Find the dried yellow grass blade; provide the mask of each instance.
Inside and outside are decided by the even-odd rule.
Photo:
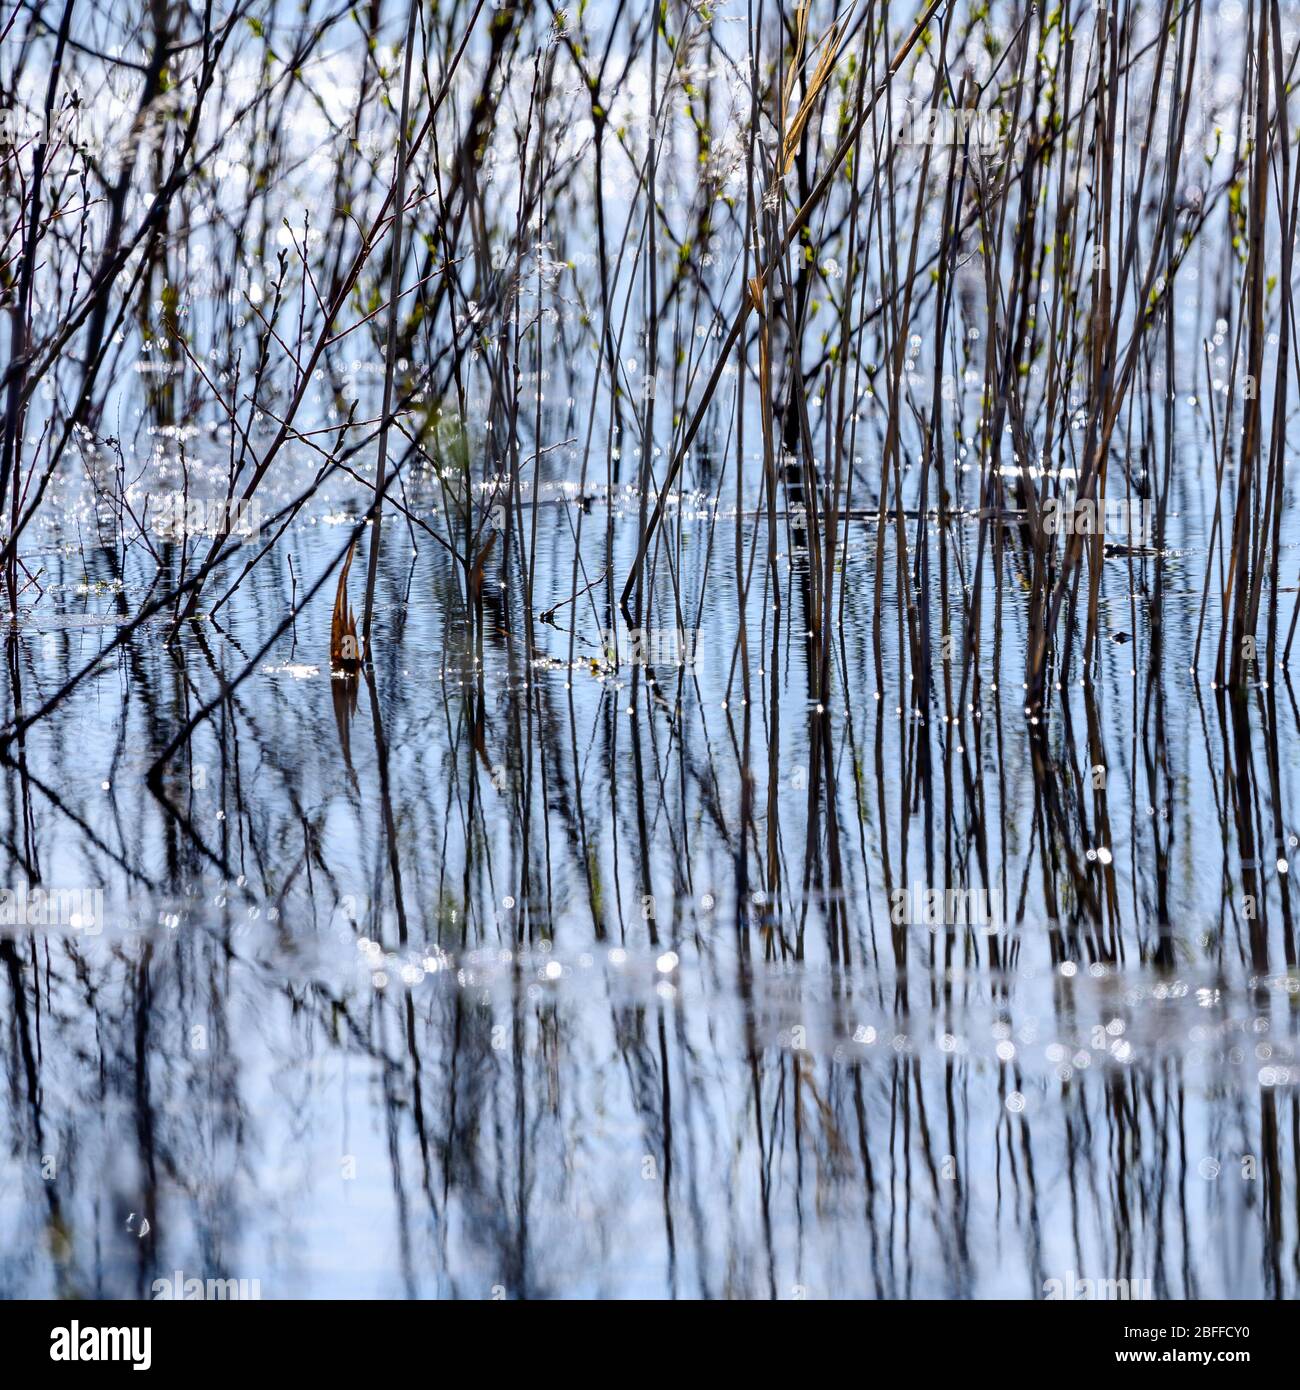
[[[818,43],[813,52],[820,51],[805,96],[792,120],[788,120],[788,111],[795,78],[803,64],[802,56],[806,38],[807,7],[803,6],[797,13],[795,56],[788,73],[782,99],[781,122],[783,132],[782,147],[782,174],[788,174],[793,164],[799,140],[825,87],[829,82],[839,59],[847,28],[847,15],[839,20]]]
[[[330,645],[331,666],[334,671],[355,674],[362,662],[363,654],[357,632],[355,616],[349,604],[347,593],[347,580],[355,548],[354,540],[344,561],[338,583],[332,617]]]

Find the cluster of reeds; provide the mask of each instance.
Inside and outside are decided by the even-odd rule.
[[[401,638],[378,598],[385,545],[436,546],[455,578],[446,621],[480,668],[486,639],[505,633],[530,684],[558,626],[570,667],[590,648],[623,670],[598,635],[625,626],[699,627],[681,582],[688,496],[707,499],[709,565],[727,566],[736,610],[718,636],[739,710],[739,895],[822,892],[842,903],[843,774],[830,711],[868,697],[940,731],[914,742],[919,794],[929,797],[932,760],[970,743],[999,676],[1009,612],[1023,635],[1023,710],[1050,721],[1058,690],[1097,679],[1109,639],[1162,643],[1170,511],[1190,486],[1212,490],[1193,666],[1209,640],[1217,685],[1241,692],[1289,655],[1300,604],[1284,602],[1294,240],[1300,191],[1291,156],[1296,39],[1277,0],[1249,6],[1240,32],[1207,34],[1201,4],[1035,6],[931,0],[907,12],[873,2],[752,4],[744,13],[687,4],[570,11],[513,0],[369,10],[150,4],[132,24],[69,1],[9,9],[0,82],[11,121],[0,163],[7,346],[0,479],[13,686],[22,678],[13,640],[44,598],[38,546],[68,537],[78,482],[89,481],[94,543],[135,599],[109,641],[34,703],[14,698],[1,739],[7,748],[139,633],[160,621],[177,657],[197,621],[216,620],[252,575],[292,564],[294,529],[328,488],[352,490],[347,534],[249,656],[163,743],[153,773],[290,632],[319,590],[337,590],[331,662],[358,665]],[[784,884],[776,804],[785,725],[779,671],[799,639],[810,759],[803,883]],[[184,498],[200,487],[224,519],[198,536],[158,537],[149,470],[163,461]],[[1048,523],[1064,501],[1100,516],[1119,498],[1152,518],[1140,542]],[[679,717],[688,676],[630,664],[629,707]],[[568,589],[539,588],[540,518],[554,504],[572,535]],[[853,554],[867,554],[869,609],[848,632],[846,579]],[[359,635],[349,623],[345,575],[362,537],[367,553]],[[847,645],[866,632],[875,689],[850,688]],[[240,544],[233,519],[262,503],[268,520],[255,545]],[[524,739],[544,714],[533,689],[518,714]],[[435,501],[405,499],[415,476],[434,480]]]

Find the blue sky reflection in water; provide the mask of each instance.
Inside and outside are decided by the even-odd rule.
[[[902,65],[858,156],[878,178],[836,183],[814,221],[815,246],[745,325],[664,506],[629,626],[618,601],[685,428],[740,304],[746,217],[766,249],[780,243],[774,186],[759,166],[746,200],[749,31],[735,7],[670,10],[666,36],[611,6],[571,18],[504,9],[475,29],[436,122],[440,154],[414,154],[371,668],[346,679],[330,672],[330,619],[342,557],[359,535],[348,595],[361,613],[382,410],[389,274],[381,237],[348,294],[329,344],[294,402],[295,369],[388,190],[404,15],[381,25],[383,72],[334,24],[302,55],[300,82],[268,78],[308,30],[273,7],[232,35],[204,120],[236,126],[140,242],[100,329],[112,348],[79,407],[86,357],[71,342],[27,403],[17,476],[39,483],[59,432],[76,416],[60,462],[24,525],[7,594],[2,855],[0,1296],[146,1297],[173,1272],[259,1281],[263,1297],[1041,1297],[1052,1280],[1149,1280],[1156,1297],[1295,1297],[1299,1250],[1297,994],[1291,867],[1300,844],[1299,708],[1286,670],[1268,664],[1271,603],[1280,650],[1296,603],[1294,499],[1282,488],[1277,581],[1263,583],[1257,653],[1232,691],[1214,685],[1240,465],[1250,263],[1233,238],[1249,159],[1233,125],[1241,109],[1241,37],[1230,16],[1206,14],[1194,60],[1185,19],[1168,62],[1186,64],[1192,153],[1178,185],[1173,285],[1139,294],[1159,220],[1141,212],[1115,353],[1136,357],[1107,451],[1107,499],[1095,569],[1080,565],[1077,630],[1054,646],[1041,695],[1026,682],[1041,621],[1041,528],[1026,501],[1071,498],[1106,389],[1089,375],[1086,298],[1094,226],[1059,200],[1057,163],[1038,164],[1044,218],[1073,231],[1018,279],[1019,168],[984,31],[1012,40],[1023,16],[1006,6],[972,22],[961,5],[941,41],[979,75],[989,127],[925,164],[903,121],[935,91],[924,54]],[[129,130],[140,77],[104,53],[119,20],[80,20],[68,82]],[[852,119],[857,83],[834,88],[789,176],[792,217]],[[1292,368],[1278,373],[1281,292],[1274,282],[1256,312],[1262,323],[1262,509],[1270,421],[1296,404]],[[75,243],[52,239],[30,322],[37,342],[79,301]],[[1131,156],[1115,176],[1114,244],[1131,234],[1119,189],[1156,198],[1168,163],[1169,112],[1158,112],[1154,173]],[[418,129],[474,7],[440,18],[412,100]],[[575,73],[610,40],[626,64],[603,134]],[[232,537],[185,622],[153,604],[192,577],[229,521]],[[659,211],[651,224],[639,172],[656,91]],[[35,36],[16,89],[39,108],[52,37]],[[882,80],[906,35],[846,41]],[[1077,105],[1098,59],[1090,16],[1073,36]],[[126,185],[123,227],[148,214],[147,145]],[[1135,19],[1134,106],[1157,24]],[[1022,57],[1061,68],[1060,33],[1039,33]],[[913,296],[903,292],[918,189],[924,189]],[[80,156],[60,150],[47,177],[71,195]],[[941,243],[946,188],[963,217],[961,234]],[[1014,377],[999,376],[1009,333],[1026,335]],[[246,505],[231,511],[260,457],[275,456]],[[329,138],[362,98],[356,139]],[[200,50],[175,54],[181,91]]]

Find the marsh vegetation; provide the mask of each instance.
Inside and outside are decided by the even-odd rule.
[[[1295,857],[1300,716],[1288,669],[1300,608],[1295,492],[1287,473],[1300,381],[1294,308],[1300,22],[1279,0],[1090,3],[555,3],[4,0],[2,15],[0,573],[5,661],[0,728],[0,1293],[146,1298],[159,1275],[259,1281],[263,1296],[1041,1297],[1053,1279],[1148,1280],[1156,1297],[1296,1297],[1300,1256]]]

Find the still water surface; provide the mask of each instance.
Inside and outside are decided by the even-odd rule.
[[[147,1298],[160,1277],[258,1279],[262,1296],[1040,1297],[1053,1278],[1145,1279],[1156,1296],[1294,1296],[1297,1288],[1297,973],[1287,869],[1295,851],[1297,707],[1289,681],[1259,682],[1236,707],[1189,673],[1205,550],[1194,507],[1181,512],[1166,565],[1162,648],[1145,618],[1153,561],[1107,561],[1105,674],[1031,725],[1013,697],[1023,670],[1023,616],[1011,584],[1003,602],[999,691],[986,690],[976,743],[876,698],[867,591],[874,561],[874,521],[850,528],[836,706],[812,710],[797,614],[785,621],[774,672],[761,605],[750,597],[755,835],[767,843],[768,777],[776,775],[780,888],[768,894],[756,847],[739,839],[744,708],[734,667],[738,604],[730,566],[715,562],[735,523],[703,478],[672,519],[681,605],[701,634],[691,664],[613,667],[602,650],[603,590],[534,627],[531,663],[518,596],[491,578],[482,651],[466,650],[445,554],[389,519],[370,678],[331,679],[327,643],[333,582],[302,604],[303,588],[345,550],[357,508],[344,487],[313,499],[282,543],[294,566],[265,564],[171,653],[159,623],[140,628],[11,748],[0,817],[7,856],[45,884],[101,890],[103,915],[91,928],[12,931],[5,943],[0,1292]],[[144,602],[114,550],[53,527],[43,548],[45,599],[20,617],[9,643],[23,709],[47,702]],[[575,505],[560,462],[538,495],[537,608],[568,596],[578,515],[587,575],[602,573],[606,502]],[[825,839],[807,847],[810,743],[823,718],[831,723],[840,884],[831,888]],[[982,887],[969,924],[894,923],[891,890],[953,885]],[[635,502],[613,501],[619,557],[635,543]],[[403,501],[416,514],[439,505],[427,479],[411,472]],[[148,770],[190,720],[198,722],[149,785]],[[919,740],[930,741],[929,787],[916,772]]]

